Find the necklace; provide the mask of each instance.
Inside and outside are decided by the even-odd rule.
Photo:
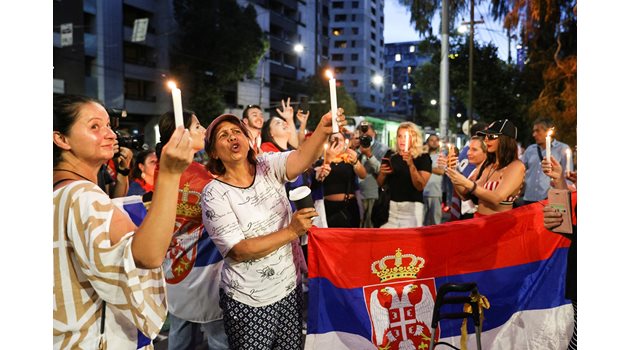
[[[495,173],[497,169],[497,165],[495,164],[494,163],[492,169],[488,172],[488,176],[486,177],[486,181],[485,181],[486,183],[490,180],[491,176]]]
[[[65,169],[53,169],[53,171],[65,171],[71,173],[84,179],[90,182],[92,182],[91,180],[85,177],[78,173],[71,170]]]

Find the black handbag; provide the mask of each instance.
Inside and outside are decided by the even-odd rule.
[[[376,228],[380,227],[388,221],[389,217],[389,211],[391,195],[387,184],[383,186],[379,188],[379,195],[373,206],[371,214],[371,219],[373,227]]]

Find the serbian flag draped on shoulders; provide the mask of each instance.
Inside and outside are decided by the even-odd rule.
[[[219,299],[219,284],[221,271],[223,264],[223,258],[206,231],[201,218],[202,212],[200,204],[201,194],[205,185],[214,178],[202,164],[194,162],[183,172],[180,181],[176,220],[173,237],[163,264],[163,268],[167,284],[167,296],[170,313],[182,319],[193,322],[204,323],[222,318],[222,312],[218,305]]]
[[[569,239],[543,228],[542,209],[545,201],[486,217],[412,229],[312,229],[309,234],[309,290],[308,323],[305,349],[429,349],[432,312],[437,289],[445,283],[476,282],[481,295],[487,297],[491,308],[484,310],[481,340],[483,349],[566,349],[573,330],[573,309],[570,301],[565,298],[565,279]],[[439,339],[460,348],[462,320],[441,320],[437,332]],[[477,349],[472,322],[468,322],[468,349]]]

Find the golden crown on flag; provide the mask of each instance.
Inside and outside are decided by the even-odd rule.
[[[377,275],[381,280],[383,282],[394,279],[411,278],[415,278],[420,269],[424,267],[425,260],[421,257],[416,256],[412,254],[402,254],[400,247],[396,251],[395,255],[388,255],[379,260],[373,262],[371,267],[372,273]],[[408,263],[403,266],[403,259]],[[393,259],[393,266],[390,266]]]
[[[202,212],[199,202],[201,197],[201,193],[194,191],[190,191],[189,183],[185,183],[184,188],[179,190],[181,193],[181,201],[177,204],[176,213],[178,216],[193,217],[200,217]],[[190,194],[198,198],[193,202],[189,201]]]

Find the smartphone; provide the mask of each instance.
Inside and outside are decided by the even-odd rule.
[[[563,220],[561,225],[551,230],[551,231],[560,233],[573,234],[572,221],[572,216],[571,195],[568,190],[551,188],[548,192],[548,199],[549,205],[553,208],[558,210],[562,215]]]
[[[390,167],[391,169],[391,163],[389,158],[382,158],[381,163],[381,165],[386,165]]]

